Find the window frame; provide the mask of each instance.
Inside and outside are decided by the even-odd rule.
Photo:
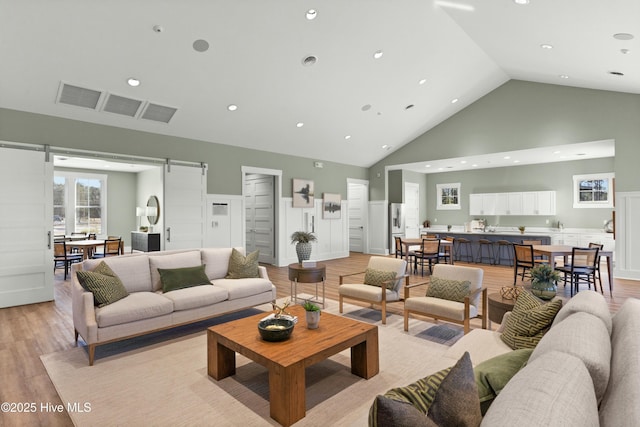
[[[614,190],[613,183],[615,175],[614,173],[598,173],[594,174],[589,174],[573,175],[573,208],[605,208],[612,209],[614,206]],[[607,189],[606,194],[606,199],[602,200],[581,200],[581,182],[585,181],[606,181],[606,185]]]
[[[452,183],[436,184],[436,210],[461,210],[461,183]],[[455,196],[448,195],[448,193],[454,192],[455,191]],[[447,200],[451,197],[455,197],[455,200]]]
[[[101,230],[96,234],[104,235],[108,235],[107,226],[107,188],[108,174],[101,174],[85,172],[59,171],[54,172],[54,179],[57,177],[63,177],[65,181],[65,234],[69,234],[76,231],[76,215],[78,207],[76,197],[76,190],[77,180],[87,179],[100,181],[100,206]]]

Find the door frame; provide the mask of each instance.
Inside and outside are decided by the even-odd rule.
[[[364,193],[366,196],[366,209],[363,210],[363,253],[366,254],[370,253],[369,225],[369,181],[360,179],[351,178],[347,178],[347,199],[348,207],[351,202],[348,198],[349,193],[348,188],[349,184],[361,185],[365,187]],[[347,230],[349,230],[349,218],[347,213]]]
[[[275,255],[274,265],[280,265],[279,261],[281,257],[280,254],[280,218],[280,214],[279,209],[282,196],[282,170],[271,169],[247,166],[241,166],[242,178],[241,186],[242,204],[242,216],[241,220],[242,228],[242,237],[243,247],[246,247],[246,211],[244,203],[245,197],[245,179],[247,174],[259,174],[273,176],[274,178],[274,210],[273,214],[274,218],[274,257]]]

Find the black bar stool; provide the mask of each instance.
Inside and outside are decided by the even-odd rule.
[[[496,253],[496,260],[494,264],[501,265],[503,260],[509,261],[509,266],[513,266],[513,253],[512,242],[505,240],[499,240],[495,243],[498,245]]]
[[[478,241],[479,245],[477,254],[476,258],[476,262],[483,263],[485,259],[489,259],[489,264],[493,265],[495,262],[495,255],[493,246],[493,242],[487,239],[479,239]]]

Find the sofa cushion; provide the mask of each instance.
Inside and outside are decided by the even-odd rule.
[[[218,303],[224,301],[228,298],[228,293],[226,289],[214,286],[196,286],[186,288],[178,289],[164,294],[162,295],[173,302],[174,311],[179,311],[202,307]]]
[[[426,297],[430,297],[459,302],[463,303],[465,298],[469,295],[471,282],[467,280],[456,280],[441,278],[436,276],[432,276],[428,287],[426,291]]]
[[[228,300],[234,300],[255,295],[266,292],[271,292],[273,285],[269,280],[261,278],[247,278],[243,279],[223,279],[211,280],[215,287],[216,286],[225,289],[228,293]]]
[[[536,347],[531,356],[530,361],[534,360],[546,353],[554,350],[574,355],[583,361],[591,376],[597,400],[600,402],[604,394],[609,381],[611,354],[611,345],[609,333],[604,323],[597,317],[585,312],[576,312],[558,324],[552,327]]]
[[[584,364],[576,357],[566,353],[552,351],[545,354],[535,360],[531,361],[512,378],[493,402],[482,421],[482,426],[495,427],[510,427],[522,425],[529,427],[544,427],[561,425],[565,427],[594,427],[599,426],[597,403],[591,378]]]
[[[609,334],[611,334],[612,328],[612,317],[610,313],[608,305],[603,295],[591,290],[586,290],[584,291],[580,291],[567,302],[558,313],[553,322],[552,327],[573,314],[579,312],[587,312],[601,319],[607,328]]]
[[[609,384],[600,406],[600,420],[602,426],[614,426],[629,425],[630,422],[640,420],[640,380],[640,300],[633,298],[627,298],[613,317],[611,340],[612,349],[611,368]]]
[[[366,268],[365,273],[364,280],[364,284],[374,286],[382,287],[387,281],[386,288],[392,290],[395,286],[396,271],[389,271],[381,270],[370,268]]]
[[[239,251],[233,247],[229,261],[227,274],[225,277],[229,279],[255,278],[259,277],[258,261],[259,251],[255,251],[245,256]]]
[[[161,295],[150,292],[135,292],[130,294],[125,298],[104,307],[96,309],[96,320],[99,328],[134,322],[140,320],[156,317],[169,314],[173,311],[173,302]]]
[[[212,285],[205,273],[205,266],[203,265],[193,267],[186,267],[171,269],[165,269],[159,268],[158,271],[161,279],[162,289],[164,293],[184,288],[205,285]]]
[[[474,366],[484,361],[501,354],[507,353],[513,350],[501,340],[501,334],[495,331],[477,328],[472,330],[461,339],[451,346],[445,353],[445,357],[455,360],[458,360],[467,350],[470,354]]]
[[[227,275],[232,248],[203,248],[201,251],[201,256],[202,264],[206,266],[205,272],[210,280],[223,278]],[[244,254],[243,249],[239,248],[239,251]]]
[[[544,303],[527,291],[522,291],[518,297],[511,314],[506,320],[505,328],[501,336],[502,340],[513,349],[526,348],[534,348],[551,326],[555,316],[562,306],[562,302],[560,299],[546,303]]]
[[[149,260],[147,254],[133,254],[129,255],[108,257],[103,259],[89,260],[85,260],[82,265],[84,270],[93,270],[96,266],[102,262],[106,263],[119,278],[129,293],[152,290],[151,281],[151,277],[149,269]]]
[[[115,273],[111,270],[107,264],[101,262],[94,271],[87,271],[81,270],[77,272],[78,279],[82,287],[86,290],[93,293],[94,299],[94,304],[100,307],[108,305],[126,297],[128,293],[120,280]]]
[[[502,390],[511,378],[521,369],[525,366],[533,350],[531,349],[517,349],[482,362],[474,367],[474,374],[479,396],[482,414],[485,414],[491,403]]]
[[[149,267],[151,276],[152,290],[155,291],[162,289],[162,286],[159,273],[157,268],[169,269],[187,267],[194,267],[202,265],[200,251],[188,251],[186,252],[180,252],[163,255],[149,255]]]

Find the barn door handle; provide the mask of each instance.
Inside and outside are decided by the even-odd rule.
[[[48,237],[47,235],[48,239],[48,244],[47,242],[48,249],[51,249],[52,245],[51,247],[51,231],[48,231]]]
[[[167,227],[166,231],[167,235],[167,239],[166,237],[167,242],[170,242],[171,240],[171,228],[169,227]]]

